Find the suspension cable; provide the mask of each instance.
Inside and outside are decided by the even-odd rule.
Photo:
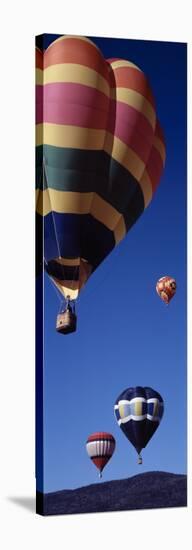
[[[51,211],[53,223],[55,235],[56,245],[57,243],[58,255],[61,260],[62,259],[61,252],[59,244],[58,236],[57,235],[55,219],[53,210],[51,208]],[[46,168],[45,160],[45,156],[43,156],[43,177],[45,178],[47,186],[46,184],[46,187],[48,192],[50,204],[51,207],[51,202],[49,190],[48,181],[48,176]],[[65,269],[63,264],[61,262],[61,268],[63,272],[63,275],[65,281]],[[56,286],[52,279],[52,282],[56,290]],[[61,304],[64,300],[60,298]],[[64,297],[65,299],[65,295],[64,293]],[[58,289],[57,290],[59,293]]]

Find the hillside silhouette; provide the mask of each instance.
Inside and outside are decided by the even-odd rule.
[[[155,471],[141,474],[125,479],[93,484],[73,490],[65,490],[44,494],[37,493],[37,512],[44,515],[72,514],[111,511],[146,509],[176,507],[182,507],[187,505],[187,477],[186,475]]]

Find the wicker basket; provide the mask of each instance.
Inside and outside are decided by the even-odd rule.
[[[73,332],[77,331],[76,330],[77,319],[75,313],[71,312],[73,311],[65,310],[67,311],[58,314],[57,316],[56,325],[56,331],[62,334],[67,334]]]

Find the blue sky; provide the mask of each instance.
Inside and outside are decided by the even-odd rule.
[[[45,274],[45,308],[44,425],[44,492],[78,487],[98,481],[98,471],[87,456],[85,445],[87,436],[96,431],[110,431],[116,439],[116,452],[104,470],[103,481],[125,478],[148,470],[160,470],[179,473],[186,473],[186,394],[187,390],[186,355],[186,176],[186,59],[187,49],[186,44],[114,39],[91,38],[101,49],[105,57],[124,57],[138,64],[148,77],[156,100],[158,116],[165,133],[167,156],[165,169],[158,189],[151,203],[124,240],[111,254],[91,277],[81,294],[77,305],[78,327],[76,334],[64,336],[55,333],[55,323],[59,302],[53,286]],[[114,417],[113,406],[117,397],[125,388],[138,385],[150,386],[162,394],[165,404],[165,412],[160,426],[143,453],[143,466],[138,467],[136,452],[119,428]],[[167,308],[157,295],[155,289],[157,278],[167,274],[177,279],[177,294]],[[48,35],[47,43],[54,39],[56,35]]]

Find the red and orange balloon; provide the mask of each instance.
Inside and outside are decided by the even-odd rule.
[[[168,276],[164,276],[157,281],[156,288],[157,293],[162,300],[163,301],[167,304],[169,304],[169,303],[175,294],[176,292],[176,280],[172,277]]]

